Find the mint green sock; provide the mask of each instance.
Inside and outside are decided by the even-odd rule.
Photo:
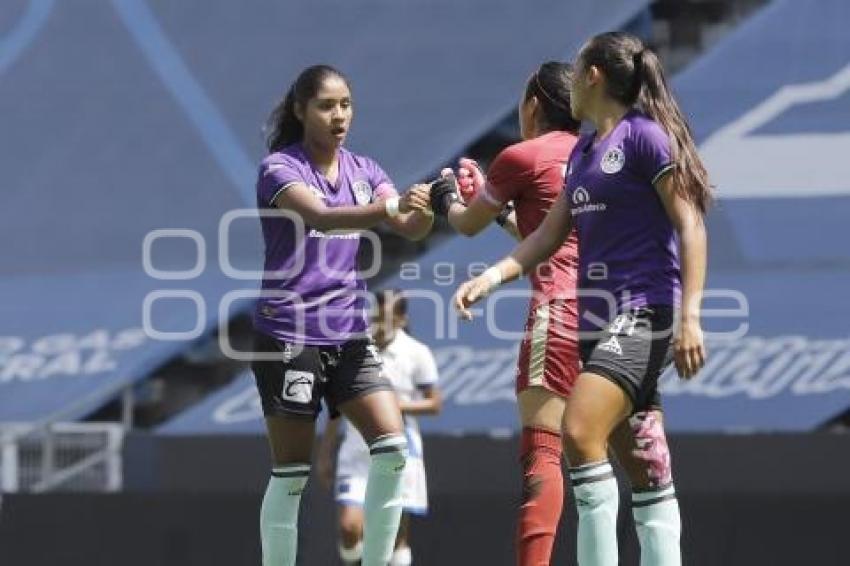
[[[380,437],[370,444],[371,461],[366,490],[364,510],[365,518],[362,566],[386,566],[391,558],[402,512],[401,494],[402,490],[402,476],[407,456],[407,442],[404,435],[393,434]]]
[[[309,464],[295,464],[274,468],[263,499],[260,514],[260,524],[262,548],[263,566],[295,566],[297,551],[297,524],[301,495],[308,479],[310,468]]]
[[[619,502],[619,493],[616,479],[610,463],[607,460],[585,465],[570,469],[570,477],[573,488],[578,514],[577,553],[579,566],[617,566],[619,562],[616,526]]]
[[[635,492],[632,497],[633,514],[641,549],[640,566],[682,566],[680,545],[681,523],[679,509],[674,486],[671,484],[662,488]]]

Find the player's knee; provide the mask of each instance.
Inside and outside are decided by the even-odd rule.
[[[583,460],[584,458],[596,454],[602,445],[604,452],[604,438],[601,438],[593,426],[581,419],[573,418],[568,417],[564,423],[563,436],[564,445],[570,457],[577,457]]]
[[[363,533],[362,526],[362,522],[353,520],[351,521],[342,521],[339,526],[339,531],[340,539],[344,547],[351,548],[355,546],[362,538]]]
[[[400,475],[405,467],[408,454],[408,446],[406,438],[403,434],[388,434],[377,438],[369,445],[371,460],[373,469],[383,475]]]

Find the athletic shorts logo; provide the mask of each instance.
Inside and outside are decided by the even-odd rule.
[[[599,349],[619,356],[623,356],[623,351],[621,346],[616,336],[611,336],[607,341],[603,343],[598,346]]]
[[[284,400],[297,403],[308,404],[312,399],[312,391],[315,377],[312,372],[293,370],[286,370],[284,377],[284,382],[282,396]]]
[[[293,348],[292,344],[287,342],[283,344],[282,352],[283,356],[283,362],[288,363],[292,360],[293,356]]]
[[[374,344],[370,344],[367,346],[367,350],[372,357],[379,363],[381,363],[382,359],[380,354],[377,348]]]
[[[371,185],[367,182],[363,181],[355,181],[352,186],[353,191],[356,203],[362,206],[370,203],[372,200],[373,193]]]
[[[625,156],[623,152],[620,148],[614,147],[607,150],[602,159],[600,165],[603,172],[607,174],[615,174],[622,170],[625,163]]]

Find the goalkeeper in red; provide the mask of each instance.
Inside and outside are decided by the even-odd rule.
[[[522,430],[520,459],[523,469],[523,499],[519,509],[516,537],[517,564],[524,566],[548,565],[564,500],[561,432],[565,403],[579,372],[576,286],[577,264],[577,241],[574,234],[550,258],[529,275],[532,291],[525,331],[518,358],[516,388]],[[475,235],[495,220],[519,240],[527,236],[539,226],[563,189],[566,164],[578,137],[579,122],[572,117],[570,109],[570,65],[548,61],[529,78],[520,100],[519,118],[522,141],[503,150],[492,162],[486,179],[473,161],[462,158],[457,178],[466,206],[455,200],[453,190],[445,191],[446,184],[439,182],[432,189],[432,206],[437,214],[445,214],[453,228],[468,236]]]

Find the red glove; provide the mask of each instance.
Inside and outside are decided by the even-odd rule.
[[[471,202],[479,191],[483,189],[486,183],[484,175],[476,161],[468,158],[460,158],[457,176],[457,182],[461,198],[467,203]]]

